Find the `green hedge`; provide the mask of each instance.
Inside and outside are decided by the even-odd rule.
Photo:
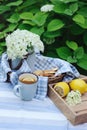
[[[22,29],[26,29],[37,34],[39,34],[45,46],[45,50],[44,55],[51,57],[58,57],[67,61],[75,65],[81,73],[86,74],[87,66],[87,1],[85,0],[48,0],[50,1],[44,0],[16,0],[18,1],[12,0],[13,1],[5,0],[1,0],[0,3],[0,54],[2,54],[6,49],[5,42],[5,38],[8,33],[12,32],[16,29],[18,28]],[[53,10],[48,12],[41,12],[40,8],[44,5],[46,5],[47,4],[55,5],[54,6]]]

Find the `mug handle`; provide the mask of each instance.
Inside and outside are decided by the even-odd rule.
[[[19,87],[21,87],[21,85],[16,85],[13,90],[14,94],[19,97],[20,97]]]

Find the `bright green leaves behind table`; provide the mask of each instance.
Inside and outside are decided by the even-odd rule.
[[[80,67],[86,70],[87,70],[87,54],[85,54],[84,49],[83,47],[78,47],[78,44],[76,42],[72,41],[66,41],[66,45],[68,45],[66,47],[64,46],[56,49],[56,51],[59,57],[60,57],[65,60],[66,60],[71,63],[75,63]]]

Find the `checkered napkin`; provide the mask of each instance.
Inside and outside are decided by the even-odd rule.
[[[63,80],[65,81],[69,81],[80,76],[80,74],[76,68],[71,64],[66,61],[62,60],[58,58],[54,58],[46,57],[42,55],[39,53],[36,55],[36,60],[35,69],[37,70],[38,69],[42,70],[51,69],[57,67],[58,69],[56,73],[55,72],[55,76],[57,76],[63,73],[67,73],[66,74]]]
[[[74,78],[79,77],[80,74],[79,73],[75,67],[71,64],[63,60],[56,58],[52,58],[44,56],[39,53],[36,53],[35,56],[36,56],[35,60],[36,58],[35,63],[35,70],[39,70],[38,69],[42,70],[51,69],[57,67],[58,67],[58,71],[56,72],[55,76],[59,75],[63,73],[66,73],[66,76],[64,77],[64,81],[68,81]],[[6,53],[5,53],[2,55],[1,64],[6,74],[10,71],[11,72],[12,72],[10,76],[10,80],[13,86],[15,86],[18,82],[18,75],[24,72],[32,72],[31,68],[30,68],[25,59],[24,60],[22,64],[22,65],[19,70],[14,71],[13,69],[12,71],[8,63],[8,58]],[[46,96],[47,95],[48,81],[48,77],[38,76],[38,86],[37,91],[35,97],[37,99],[43,100]]]

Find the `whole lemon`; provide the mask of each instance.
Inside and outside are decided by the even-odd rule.
[[[68,83],[64,82],[59,82],[55,84],[54,87],[55,91],[62,97],[64,97],[69,93],[70,89]]]
[[[86,92],[87,92],[87,86],[86,82],[82,79],[73,79],[69,84],[72,90],[76,90],[80,91],[81,95],[82,94]]]

